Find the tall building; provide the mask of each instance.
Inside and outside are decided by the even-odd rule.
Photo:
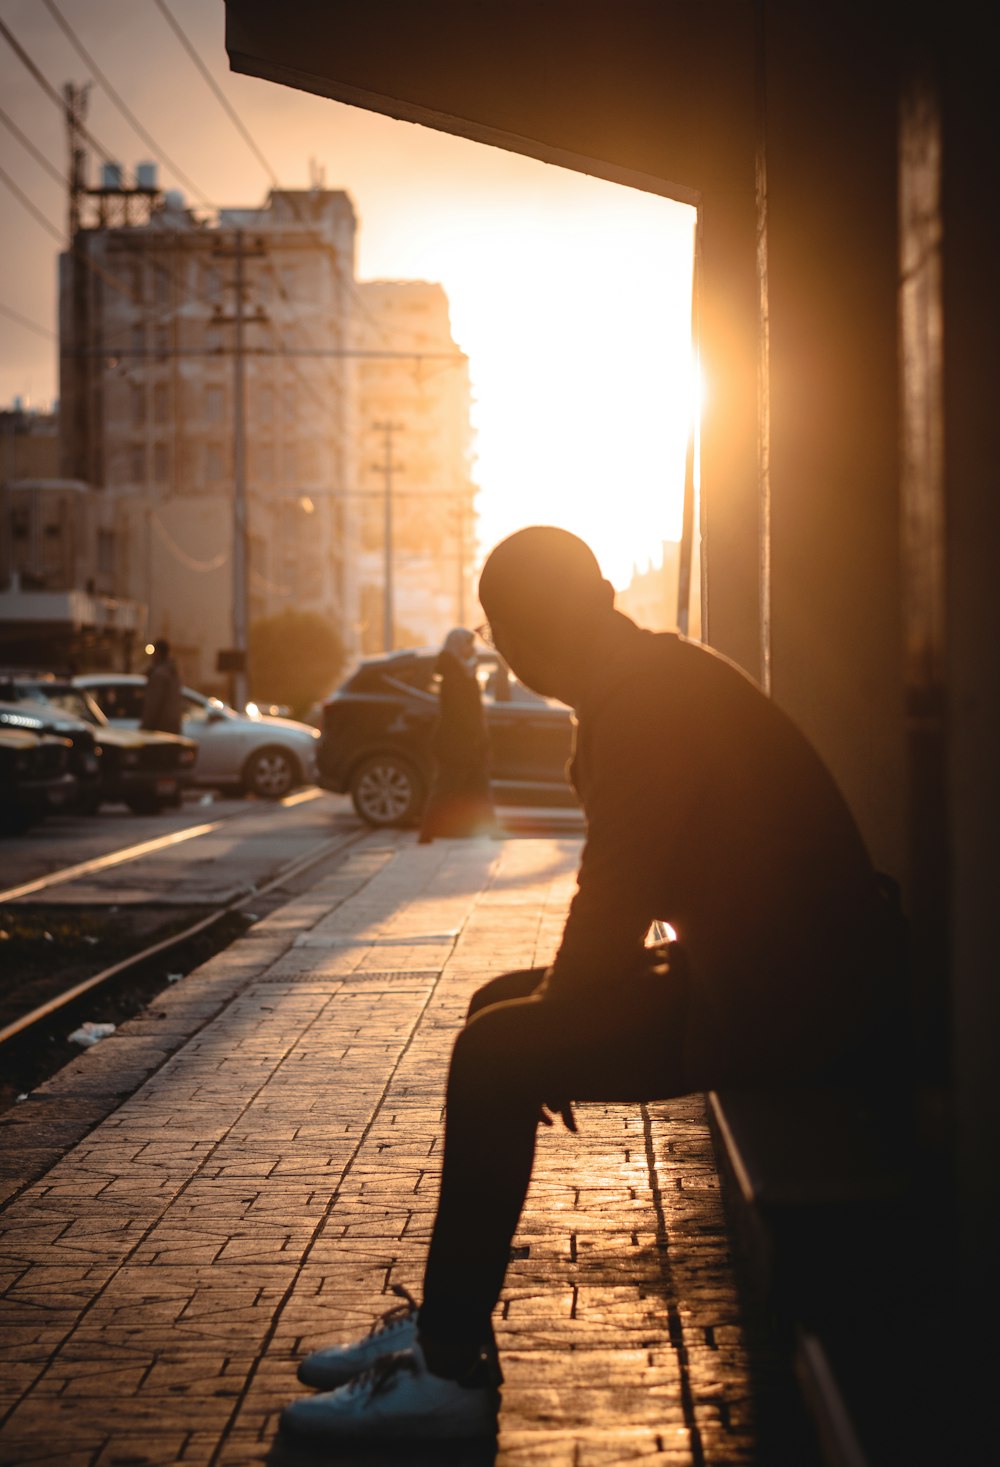
[[[93,485],[114,502],[116,583],[120,593],[148,607],[147,635],[171,638],[186,678],[203,687],[225,686],[218,673],[218,652],[238,646],[251,622],[290,607],[317,611],[338,628],[350,652],[357,645],[356,516],[348,511],[356,442],[353,361],[355,211],[346,193],[321,189],[272,192],[261,209],[223,209],[211,223],[198,219],[177,194],[159,195],[147,164],[144,189],[127,190],[106,164],[103,188],[85,192],[73,250],[62,257],[60,294],[62,474]]]
[[[83,482],[59,477],[58,414],[27,409],[17,402],[9,409],[0,410],[0,664],[86,670],[110,662],[127,666],[135,653],[145,608],[115,593],[113,550],[115,538],[108,505]]]
[[[451,627],[467,623],[476,601],[473,583],[475,488],[472,478],[473,441],[470,420],[471,394],[467,360],[455,343],[451,329],[448,298],[440,285],[419,281],[371,281],[359,285],[358,339],[363,353],[358,366],[358,410],[361,443],[358,484],[363,513],[360,570],[363,651],[440,643]]]

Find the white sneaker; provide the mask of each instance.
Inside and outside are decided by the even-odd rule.
[[[491,1382],[489,1363],[484,1356],[467,1385],[429,1372],[418,1340],[408,1348],[383,1357],[375,1365],[339,1389],[290,1402],[282,1411],[281,1428],[299,1436],[325,1440],[464,1439],[496,1435],[500,1395]]]
[[[381,1357],[410,1347],[416,1339],[417,1302],[403,1285],[393,1285],[393,1292],[404,1301],[386,1311],[369,1334],[355,1341],[323,1348],[311,1353],[300,1362],[297,1373],[299,1381],[306,1385],[328,1391],[344,1384],[373,1365]]]

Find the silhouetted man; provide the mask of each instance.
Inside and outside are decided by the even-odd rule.
[[[322,1437],[474,1435],[494,1429],[499,1378],[490,1326],[532,1169],[537,1124],[557,1113],[575,1130],[570,1101],[636,1102],[735,1084],[830,1078],[862,1064],[891,1014],[901,923],[834,780],[804,736],[749,678],[722,656],[676,635],[646,632],[613,609],[613,590],[584,542],[562,530],[533,526],[498,544],[481,573],[480,596],[494,645],[522,683],[573,706],[578,720],[571,774],[588,820],[576,894],[553,966],[499,977],[476,993],[449,1067],[442,1183],[419,1308],[410,1299],[361,1342],[315,1352],[300,1364],[300,1379],[328,1392],[290,1404],[283,1419],[291,1428]],[[647,933],[656,918],[675,928],[677,944],[646,947]],[[374,1371],[345,1389],[329,1390],[377,1361]]]
[[[152,657],[152,665],[147,680],[140,723],[140,728],[176,734],[180,734],[182,717],[180,680],[177,667],[171,655],[169,642],[163,638],[155,642]]]

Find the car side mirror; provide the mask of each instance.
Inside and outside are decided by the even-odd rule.
[[[223,721],[225,716],[222,709],[211,707],[207,711],[207,722],[211,723]]]

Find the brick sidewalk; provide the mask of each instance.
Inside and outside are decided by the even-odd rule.
[[[259,924],[244,940],[154,1001],[151,1012],[84,1056],[40,1095],[51,1137],[92,1074],[103,1076],[159,1028],[190,1034],[170,1058],[1,1212],[0,1462],[73,1464],[204,1463],[316,1460],[274,1444],[279,1408],[298,1391],[294,1364],[306,1350],[370,1327],[394,1281],[418,1288],[436,1195],[443,1085],[450,1045],[473,988],[496,972],[550,960],[559,938],[580,851],[576,838],[415,844],[412,835],[368,837],[326,881]],[[642,1107],[581,1106],[579,1137],[546,1129],[496,1327],[506,1375],[497,1463],[579,1467],[616,1463],[712,1464],[756,1461],[750,1383],[703,1101],[693,1098]]]

